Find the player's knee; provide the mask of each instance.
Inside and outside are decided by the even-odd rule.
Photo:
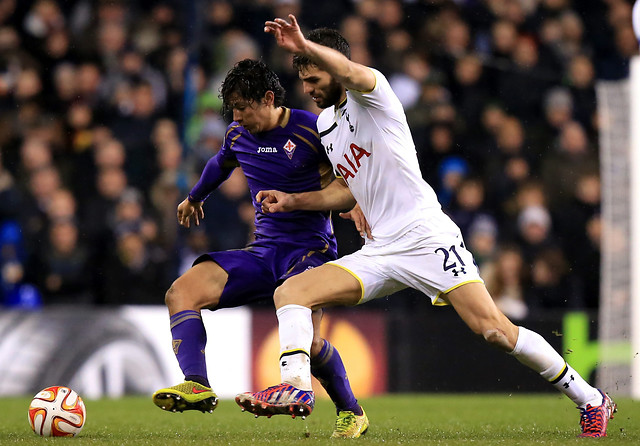
[[[165,303],[172,314],[179,311],[201,309],[196,307],[195,302],[192,295],[185,290],[180,278],[173,282],[165,294]]]
[[[483,330],[482,334],[485,340],[492,345],[500,349],[505,351],[509,351],[514,350],[510,343],[507,335],[501,329],[493,329]]]
[[[286,281],[276,289],[274,293],[274,303],[277,309],[283,306],[291,304],[300,304],[300,302],[296,301],[296,295],[298,294],[293,286],[287,281]]]
[[[279,308],[287,304],[286,301],[287,297],[287,293],[285,289],[283,289],[284,285],[284,284],[278,287],[274,292],[273,298],[274,300],[274,304],[276,308]]]
[[[175,281],[174,281],[165,294],[165,303],[167,307],[171,310],[178,306],[180,301],[178,288]]]

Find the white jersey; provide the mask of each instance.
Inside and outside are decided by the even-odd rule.
[[[426,221],[435,214],[442,215],[441,207],[433,190],[423,179],[420,171],[414,144],[402,105],[382,73],[372,68],[377,83],[371,92],[347,91],[346,100],[338,106],[323,110],[317,121],[322,143],[337,174],[345,180],[363,212],[372,230],[372,235],[377,242],[392,241],[407,231]]]

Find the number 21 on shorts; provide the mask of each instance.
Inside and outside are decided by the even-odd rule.
[[[443,254],[443,271],[450,271],[456,278],[461,274],[466,274],[465,266],[466,266],[464,262],[458,253],[455,245],[451,245],[448,249],[444,247],[437,248],[434,252]],[[461,243],[461,247],[465,247]]]

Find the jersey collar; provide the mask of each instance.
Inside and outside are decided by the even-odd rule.
[[[285,128],[289,122],[289,120],[291,115],[291,111],[288,107],[283,107],[284,111],[281,115],[279,119],[278,125],[283,128]]]

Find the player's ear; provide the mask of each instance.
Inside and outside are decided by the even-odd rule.
[[[269,90],[265,93],[263,100],[264,105],[269,106],[273,106],[274,104],[275,99],[275,95],[273,91]]]

